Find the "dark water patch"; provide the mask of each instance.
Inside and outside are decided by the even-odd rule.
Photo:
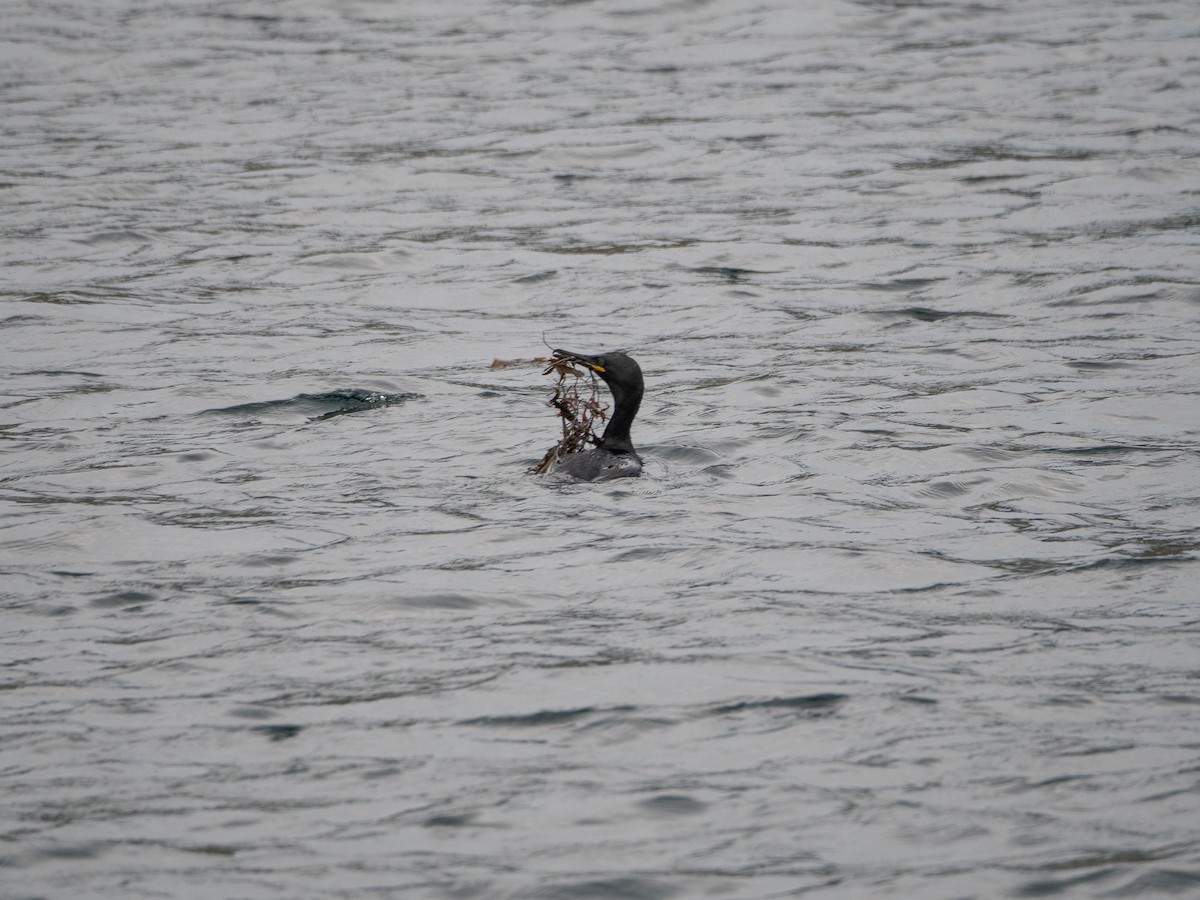
[[[277,520],[277,512],[269,506],[255,506],[251,507],[231,507],[219,509],[185,509],[170,513],[152,514],[152,520],[158,523],[198,529],[242,528],[251,525],[268,524]],[[278,586],[283,587],[295,586],[279,581]],[[232,483],[239,483],[239,479],[234,479]]]
[[[134,590],[129,590],[106,595],[95,599],[90,602],[91,606],[102,609],[111,608],[119,608],[133,610],[139,609],[159,599],[157,595]]]
[[[476,817],[476,813],[465,813],[463,814],[441,814],[429,817],[421,824],[425,827],[430,828],[456,828],[468,826],[473,824]]]
[[[220,10],[220,11],[206,9],[196,12],[197,17],[236,22],[243,22],[265,26],[275,27],[284,24],[285,19],[278,16],[249,12]]]
[[[1026,174],[1020,174],[1015,173],[1011,174],[978,175],[962,176],[957,179],[960,183],[974,185],[1007,181],[1026,178]]]
[[[1033,870],[1046,871],[1064,871],[1155,862],[1175,856],[1182,848],[1170,844],[1157,849],[1149,850],[1127,849],[1086,853],[1032,867]]]
[[[69,292],[58,293],[50,292],[39,292],[24,296],[22,301],[32,303],[41,303],[64,306],[81,305],[90,305],[104,302],[105,297],[92,297]]]
[[[46,859],[65,860],[98,859],[104,851],[104,845],[98,842],[88,842],[77,844],[60,844],[42,848],[38,851],[38,855]]]
[[[181,846],[177,848],[186,852],[207,856],[226,857],[232,857],[245,848],[230,845],[210,844],[199,844],[201,845]]]
[[[652,547],[639,547],[624,551],[614,557],[614,562],[621,564],[635,564],[669,557],[678,552],[677,548],[658,546]]]
[[[1061,242],[1080,239],[1107,241],[1164,235],[1176,232],[1193,233],[1200,227],[1200,215],[1190,213],[1125,221],[1089,222],[1062,226],[1046,230],[1018,229],[1013,232],[1023,239],[1050,242]]]
[[[1099,896],[1116,897],[1145,898],[1159,896],[1200,896],[1200,873],[1180,869],[1160,868],[1136,876],[1123,886]]]
[[[968,318],[987,319],[1003,319],[1008,317],[1001,314],[978,311],[952,311],[940,310],[924,307],[914,306],[893,310],[885,310],[868,313],[868,317],[879,320],[906,319],[929,323],[950,319]]]
[[[53,321],[53,317],[27,314],[15,314],[0,318],[0,327],[9,327],[29,325],[44,325]],[[0,299],[7,299],[1,293]],[[18,301],[24,298],[16,298]]]
[[[544,282],[555,278],[558,274],[557,270],[548,270],[540,272],[526,275],[513,279],[512,283],[517,284],[535,284]]]
[[[1091,781],[1089,777],[1074,775],[1064,775],[1051,778],[1032,780],[1022,778],[1005,789],[1014,793],[1019,793],[1031,791],[1040,792],[1047,788],[1067,785],[1083,781]],[[1078,867],[1071,864],[1066,864],[1062,866],[1048,866],[1044,868],[1067,868]]]
[[[370,781],[393,778],[407,771],[407,767],[399,766],[386,765],[365,770],[358,774],[364,781]]]
[[[835,693],[820,693],[820,694],[741,701],[709,708],[709,712],[715,714],[728,714],[759,710],[785,710],[804,715],[819,716],[827,715],[833,712],[847,699],[847,695]]]
[[[1072,562],[1059,559],[1025,558],[1007,558],[985,561],[981,564],[1016,575],[1045,575],[1056,572],[1065,571],[1072,567]],[[1008,523],[1019,530],[1036,530],[1035,524],[1014,519],[1007,519]],[[994,505],[984,504],[980,508],[996,507]]]
[[[538,900],[665,900],[680,893],[680,889],[646,878],[629,876],[602,879],[562,882],[537,888],[527,895]]]
[[[1098,307],[1131,304],[1144,305],[1170,299],[1170,292],[1164,289],[1133,289],[1114,291],[1111,285],[1105,286],[1083,290],[1068,298],[1049,301],[1047,305],[1051,307]],[[1123,310],[1099,311],[1090,314],[1093,319],[1115,319],[1130,315],[1130,311]],[[1117,285],[1122,288],[1127,285]]]
[[[1013,450],[998,447],[982,446],[952,447],[952,452],[963,455],[980,462],[987,463],[1007,462],[1020,456],[1020,452]]]
[[[249,730],[253,732],[265,736],[270,742],[279,742],[291,739],[295,737],[303,730],[303,726],[297,725],[279,724],[277,725],[270,725],[252,726]]]
[[[638,806],[650,812],[665,816],[680,816],[696,814],[706,809],[709,805],[688,796],[676,794],[665,794],[639,801]]]
[[[148,235],[131,230],[99,231],[84,238],[76,239],[77,243],[96,245],[110,243],[121,243],[134,242],[143,244],[150,243],[152,239]]]
[[[388,393],[359,389],[344,389],[315,394],[301,394],[291,399],[247,403],[234,406],[204,410],[200,415],[225,415],[235,417],[247,417],[247,425],[302,416],[310,423],[327,420],[338,416],[396,405],[412,400],[421,399],[421,395],[413,393]]]
[[[1166,445],[1108,444],[1095,444],[1075,447],[1057,447],[1051,446],[1032,448],[1037,452],[1052,454],[1070,459],[1072,463],[1086,465],[1090,464],[1105,465],[1123,461],[1130,456],[1140,454],[1156,454],[1166,452],[1175,452],[1181,449],[1191,449]]]
[[[563,710],[546,710],[525,714],[480,717],[461,721],[462,725],[478,725],[488,727],[510,727],[523,728],[559,725],[574,722],[599,713],[627,712],[634,711],[635,706],[609,708],[585,707]]]
[[[178,462],[204,462],[215,458],[219,458],[220,454],[215,451],[207,450],[201,450],[197,451],[191,451],[179,454],[175,457]]]
[[[1060,879],[1039,879],[1030,881],[1016,887],[1011,896],[1022,898],[1050,897],[1065,894],[1074,894],[1076,890],[1088,885],[1094,886],[1098,883],[1109,879],[1114,875],[1116,870],[1110,867],[1104,867],[1097,871]]]
[[[1125,548],[1127,558],[1140,561],[1162,560],[1167,561],[1195,559],[1200,547],[1200,541],[1193,538],[1167,538],[1142,538],[1131,547]]]
[[[72,378],[99,378],[106,377],[101,374],[85,371],[69,370],[47,369],[34,369],[30,371],[14,373],[18,376],[30,376],[44,378],[71,377]]]
[[[1139,221],[1115,223],[1095,226],[1082,231],[1098,238],[1133,237],[1145,233],[1173,232],[1178,231],[1192,233],[1200,229],[1200,216],[1194,213],[1160,217]]]
[[[254,720],[261,720],[275,717],[278,713],[270,708],[259,706],[243,705],[229,710],[228,714],[238,718],[244,718]]]
[[[596,733],[599,739],[607,743],[632,740],[636,739],[640,736],[674,725],[677,721],[663,717],[639,716],[622,713],[615,715],[602,715],[584,723],[580,727],[581,733]]]
[[[1127,360],[1089,360],[1068,362],[1066,366],[1081,372],[1104,372],[1132,368],[1135,366]]]
[[[897,163],[894,168],[899,171],[950,168],[969,163],[988,162],[1013,162],[1024,163],[1040,161],[1073,162],[1081,162],[1095,158],[1096,154],[1092,151],[1063,149],[1047,153],[1031,153],[1010,149],[998,144],[985,144],[981,145],[965,145],[945,148],[943,152],[930,158]]]
[[[858,285],[859,289],[881,292],[913,292],[922,290],[939,284],[944,279],[924,278],[898,278],[880,282],[866,282]],[[913,307],[918,313],[925,312],[933,313],[935,318],[944,317],[935,311],[931,310],[926,311]]]
[[[250,557],[240,561],[240,565],[247,568],[261,568],[276,569],[280,567],[290,565],[298,561],[298,557],[286,554],[268,554]],[[221,517],[222,522],[225,517]]]
[[[1167,567],[1182,566],[1196,561],[1196,556],[1193,552],[1180,555],[1136,555],[1116,556],[1080,563],[1074,566],[1074,571],[1081,572],[1088,571],[1113,570],[1132,574],[1141,570],[1160,566]]]
[[[745,268],[729,266],[702,266],[691,269],[697,273],[709,277],[714,277],[727,283],[738,284],[754,276],[768,273]]]
[[[1165,694],[1159,696],[1159,700],[1166,703],[1188,705],[1200,705],[1200,696],[1194,695]]]
[[[273,601],[257,597],[234,597],[221,601],[229,606],[252,608],[274,615],[289,619],[289,614]]]
[[[935,499],[948,499],[965,495],[982,484],[987,483],[989,479],[976,478],[964,480],[949,480],[931,483],[923,486],[917,491],[918,495]]]
[[[1101,756],[1113,753],[1123,753],[1137,748],[1137,744],[1130,741],[1123,741],[1119,742],[1106,743],[1102,745],[1063,749],[1052,755],[1064,758],[1073,758],[1095,756]]]
[[[470,610],[493,605],[497,605],[498,601],[480,596],[453,592],[438,592],[432,593],[406,596],[390,601],[390,605],[412,609],[435,610]]]
[[[1073,877],[1036,879],[1017,886],[1011,894],[1017,897],[1039,897],[1054,896],[1065,893],[1075,894],[1075,889],[1083,885],[1093,885],[1119,876],[1130,867],[1158,861],[1178,854],[1177,848],[1169,847],[1161,850],[1146,851],[1134,849],[1086,854],[1052,862],[1036,867],[1040,871],[1048,872],[1080,870],[1093,870]],[[1200,881],[1200,874],[1181,870],[1161,868],[1139,874],[1120,887],[1100,893],[1091,892],[1089,896],[1104,897],[1135,897],[1169,895],[1181,893],[1192,895]],[[1056,786],[1061,782],[1054,780],[1042,783],[1048,786]]]
[[[655,242],[645,243],[603,243],[593,244],[573,243],[539,246],[538,249],[543,252],[556,253],[572,255],[599,255],[603,256],[642,252],[662,245]]]

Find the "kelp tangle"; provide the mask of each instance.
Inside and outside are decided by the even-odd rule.
[[[542,474],[548,471],[560,457],[583,450],[589,444],[596,444],[595,425],[606,420],[607,407],[599,402],[599,381],[594,371],[577,369],[567,358],[558,355],[557,351],[542,374],[558,373],[558,379],[553,397],[549,400],[548,405],[558,410],[562,428],[562,438],[531,471],[535,474]]]

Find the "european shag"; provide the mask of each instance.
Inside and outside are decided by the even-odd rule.
[[[641,403],[644,389],[642,373],[637,362],[622,352],[612,352],[595,355],[581,354],[563,350],[554,350],[554,356],[583,366],[599,375],[608,386],[613,398],[613,411],[596,447],[559,457],[548,469],[548,474],[564,476],[580,481],[604,481],[622,477],[639,476],[642,470],[642,460],[635,450],[630,435],[630,429]]]

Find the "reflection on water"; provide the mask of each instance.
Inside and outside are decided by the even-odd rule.
[[[88,891],[102,896],[769,897],[1187,896],[1197,891],[1195,610],[1200,275],[1195,198],[1200,124],[1195,8],[1186,2],[953,5],[905,2],[471,3],[9,4],[0,73],[4,83],[2,469],[4,862],[21,897]],[[548,346],[631,350],[647,372],[647,397],[634,430],[647,472],[614,484],[553,486],[525,474],[558,433],[540,364],[489,368],[490,360],[540,357]]]

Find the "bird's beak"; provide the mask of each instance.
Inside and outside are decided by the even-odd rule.
[[[554,357],[568,360],[582,365],[593,371],[601,374],[605,372],[605,367],[598,362],[596,357],[564,350],[560,349],[556,349],[552,352]]]

